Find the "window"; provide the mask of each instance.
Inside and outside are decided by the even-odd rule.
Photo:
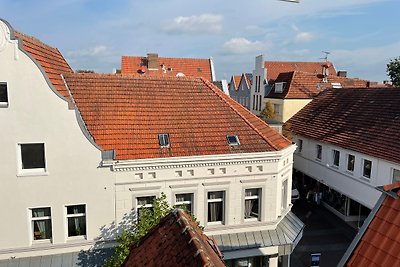
[[[228,135],[227,138],[228,144],[232,146],[236,146],[241,144],[240,143],[238,137],[239,136],[233,135]]]
[[[302,139],[298,139],[298,152],[301,153],[303,148],[303,140]]]
[[[191,193],[185,193],[183,194],[176,194],[175,197],[175,206],[178,208],[180,208],[189,212],[192,214],[193,214],[193,194]]]
[[[34,169],[38,170],[45,171],[46,166],[45,165],[45,153],[44,144],[42,143],[34,143],[30,144],[20,144],[21,156],[21,169],[24,170],[29,170]]]
[[[353,172],[354,171],[355,157],[354,155],[350,154],[349,153],[347,160],[347,170],[351,172]]]
[[[259,188],[256,188],[252,189],[246,189],[245,192],[244,214],[244,218],[247,220],[253,220],[255,219],[260,220],[260,197],[261,189]]]
[[[339,167],[340,161],[340,151],[336,150],[333,150],[333,165],[337,167]]]
[[[274,108],[274,112],[276,115],[280,115],[280,105],[278,104],[273,104]]]
[[[316,146],[316,158],[319,160],[323,159],[322,158],[322,146],[318,144]]]
[[[7,84],[8,83],[0,82],[0,107],[8,107],[8,95],[7,88]]]
[[[282,186],[281,191],[282,189],[281,196],[281,209],[286,209],[288,206],[288,181],[287,179],[283,182]]]
[[[51,209],[48,207],[44,208],[37,208],[31,209],[32,215],[32,224],[33,240],[40,240],[51,239],[52,237],[51,216]]]
[[[72,206],[68,206],[66,207],[67,211],[67,219],[68,233],[68,237],[86,235],[86,210],[85,205],[76,205]]]
[[[153,202],[155,198],[155,196],[145,196],[143,197],[137,197],[137,215],[139,218],[141,214],[145,208],[151,210],[153,210]]]
[[[394,182],[396,182],[400,181],[400,170],[398,169],[393,169],[392,180]]]
[[[223,191],[216,191],[214,192],[208,192],[208,200],[207,198],[208,206],[208,222],[211,223],[217,223],[222,224],[224,219],[224,198],[225,192]]]
[[[371,176],[372,162],[369,160],[364,159],[363,162],[363,176],[367,178],[370,178]]]
[[[275,83],[275,93],[282,93],[285,88],[285,83],[283,82],[277,82],[279,83]]]
[[[159,143],[162,148],[169,147],[170,145],[169,135],[167,134],[159,134]]]

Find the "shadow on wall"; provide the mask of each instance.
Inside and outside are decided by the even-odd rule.
[[[104,266],[104,265],[107,260],[113,253],[113,247],[116,245],[115,240],[117,236],[121,233],[123,229],[128,232],[133,231],[134,223],[137,217],[137,213],[133,211],[125,215],[117,226],[114,221],[110,226],[104,226],[100,228],[100,235],[95,239],[96,243],[93,247],[88,250],[81,250],[78,255],[77,266],[90,267]]]

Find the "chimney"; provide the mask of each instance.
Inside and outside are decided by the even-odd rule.
[[[328,81],[329,70],[329,66],[327,62],[326,63],[322,65],[322,73],[323,77],[322,82],[327,83]]]
[[[156,53],[148,53],[147,55],[148,65],[148,69],[151,70],[158,70],[159,68],[158,54]]]
[[[338,71],[337,74],[338,77],[347,77],[347,71],[340,70],[342,71]]]

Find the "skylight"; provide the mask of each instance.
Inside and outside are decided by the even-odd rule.
[[[240,145],[239,139],[237,135],[227,135],[227,140],[229,145],[233,146],[237,146]]]
[[[170,146],[169,134],[168,134],[162,133],[164,134],[159,134],[158,139],[159,137],[159,144],[161,148],[165,148]]]

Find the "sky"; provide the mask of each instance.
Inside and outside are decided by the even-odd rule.
[[[130,0],[101,1],[95,0],[0,0],[0,17],[9,22],[14,29],[37,38],[51,46],[58,48],[74,70],[83,69],[107,73],[120,68],[122,55],[133,56],[144,56],[148,53],[158,53],[160,57],[213,58],[217,79],[227,79],[243,72],[252,72],[256,55],[264,54],[264,60],[293,61],[322,61],[325,56],[324,51],[329,51],[328,60],[333,62],[337,70],[347,70],[348,76],[380,82],[387,80],[386,65],[390,60],[400,56],[399,0],[300,0],[300,4],[274,0],[223,1],[219,0],[148,0],[144,1]]]

